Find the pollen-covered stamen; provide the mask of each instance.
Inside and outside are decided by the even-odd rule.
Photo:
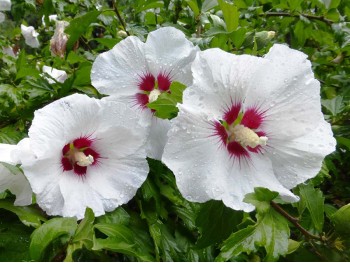
[[[77,165],[84,167],[86,167],[92,164],[93,164],[94,160],[93,156],[91,155],[86,156],[83,152],[80,152],[78,151],[74,153],[74,159]]]
[[[149,95],[149,103],[151,103],[157,100],[159,96],[161,93],[158,89],[155,89],[151,91]]]
[[[230,133],[229,137],[229,141],[234,141],[239,142],[241,146],[254,148],[260,145],[266,145],[268,138],[265,136],[260,136],[260,137],[252,130],[251,129],[240,124],[234,126],[229,128],[229,133]]]

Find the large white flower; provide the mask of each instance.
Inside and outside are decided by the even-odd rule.
[[[21,32],[25,40],[25,43],[31,47],[33,48],[37,48],[41,45],[40,44],[37,38],[39,35],[36,31],[33,26],[30,26],[28,27],[22,24],[21,25]]]
[[[98,91],[104,94],[113,95],[113,99],[122,100],[135,107],[143,109],[142,118],[147,122],[152,123],[152,131],[148,143],[148,156],[160,160],[167,137],[166,134],[170,126],[169,120],[155,119],[151,110],[146,107],[148,103],[156,100],[161,93],[166,92],[170,92],[169,88],[172,82],[176,81],[189,86],[192,82],[192,75],[190,69],[192,63],[198,50],[185,36],[182,32],[174,28],[168,27],[164,27],[152,32],[148,36],[147,40],[144,44],[139,38],[132,36],[128,37],[120,42],[110,51],[100,54],[96,59],[92,67],[91,76],[92,85],[96,87]],[[157,139],[155,142],[153,138]]]
[[[4,162],[0,164],[0,193],[8,189],[12,194],[16,195],[16,199],[14,204],[19,206],[30,205],[32,202],[32,192],[29,183],[23,174],[18,168],[7,166],[4,163],[15,165],[19,163],[13,157],[13,152],[17,149],[17,145],[0,144],[0,162]]]
[[[246,194],[254,191],[254,187],[264,187],[280,193],[281,197],[287,201],[298,201],[297,197],[288,190],[314,176],[319,172],[324,157],[336,148],[330,125],[325,121],[321,111],[319,82],[315,79],[306,55],[283,45],[274,45],[265,57],[261,58],[245,55],[238,56],[216,49],[208,50],[199,54],[193,64],[194,84],[184,91],[183,105],[179,105],[180,111],[168,135],[169,139],[164,151],[162,160],[175,174],[178,187],[186,199],[193,201],[204,202],[210,199],[222,200],[228,206],[237,210],[251,211],[254,207],[242,201]]]
[[[107,211],[111,211],[122,204],[127,203],[134,195],[146,178],[149,170],[146,158],[145,145],[147,134],[149,127],[140,122],[136,113],[124,104],[116,102],[96,100],[83,95],[75,94],[56,101],[35,112],[35,116],[29,131],[29,142],[26,146],[25,151],[31,150],[35,159],[19,154],[24,173],[28,179],[37,199],[37,203],[50,215],[75,216],[79,219],[83,218],[86,207],[90,207],[98,217]]]

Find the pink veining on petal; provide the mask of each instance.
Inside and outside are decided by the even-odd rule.
[[[158,74],[157,78],[158,86],[159,90],[164,91],[168,91],[171,84],[171,80],[168,73],[167,75],[166,75],[162,73],[161,73],[159,74]]]
[[[139,104],[142,108],[146,108],[148,103],[149,103],[149,98],[147,94],[137,93],[135,96],[138,106]]]
[[[241,104],[239,103],[234,103],[236,104],[232,104],[232,105],[224,114],[223,119],[228,123],[226,124],[231,125],[237,118],[241,110]]]
[[[213,126],[214,126],[215,133],[214,134],[215,136],[219,136],[223,145],[226,145],[228,137],[228,136],[227,132],[225,128],[221,123],[216,121]]]
[[[241,124],[251,129],[258,129],[262,123],[264,119],[263,113],[256,108],[254,107],[252,108],[250,108],[245,111],[243,117],[241,121]]]
[[[89,147],[91,146],[93,141],[87,137],[81,137],[79,138],[74,140],[73,143],[74,147],[78,149]]]
[[[231,156],[239,159],[240,161],[241,159],[242,158],[250,158],[250,155],[248,151],[242,146],[237,142],[235,141],[233,141],[227,144],[227,149]]]
[[[140,81],[138,85],[140,90],[147,91],[152,91],[154,89],[155,83],[155,78],[152,74],[148,73],[142,76]]]

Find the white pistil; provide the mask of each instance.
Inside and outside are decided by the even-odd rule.
[[[266,145],[268,138],[264,136],[259,137],[255,132],[247,127],[244,126],[239,124],[233,127],[230,127],[229,132],[230,130],[231,134],[229,137],[230,140],[234,140],[241,144],[244,148],[248,146],[252,148],[254,148],[260,145]]]
[[[162,93],[157,89],[154,89],[150,92],[149,97],[149,102],[151,103],[157,100],[158,96]]]
[[[74,158],[78,166],[86,167],[90,165],[94,162],[94,159],[92,155],[90,155],[86,156],[83,152],[77,152],[74,154]]]

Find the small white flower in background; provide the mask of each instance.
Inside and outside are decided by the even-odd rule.
[[[310,62],[305,54],[282,45],[274,45],[264,58],[245,55],[238,56],[216,49],[207,50],[198,55],[192,67],[194,84],[186,89],[183,96],[183,104],[179,105],[180,112],[173,121],[173,125],[168,134],[169,139],[164,151],[162,161],[174,172],[180,192],[190,201],[203,202],[211,199],[222,200],[227,206],[237,210],[251,211],[255,207],[242,201],[245,195],[254,191],[254,187],[264,187],[278,192],[285,201],[298,201],[297,197],[288,190],[316,175],[320,170],[324,157],[335,150],[335,144],[330,125],[325,121],[321,111],[320,96],[320,84],[314,77]]]
[[[137,190],[145,180],[149,171],[145,149],[146,137],[149,130],[148,126],[141,122],[135,111],[131,109],[122,103],[97,100],[84,95],[75,94],[56,101],[35,112],[34,118],[29,131],[29,137],[24,144],[23,148],[19,147],[17,154],[21,167],[35,194],[38,205],[50,215],[83,218],[85,210],[89,206],[97,216],[103,215],[106,211],[112,211],[117,207],[128,202],[135,195]],[[29,149],[32,153],[28,154]]]
[[[135,36],[130,36],[118,43],[113,49],[98,56],[93,64],[91,75],[92,84],[97,90],[103,94],[112,95],[109,99],[121,100],[133,106],[138,110],[143,109],[142,117],[147,123],[152,123],[152,129],[148,143],[148,156],[152,158],[160,160],[167,138],[166,134],[170,126],[170,121],[154,117],[151,110],[146,106],[150,102],[155,101],[160,94],[165,92],[169,92],[169,88],[172,82],[176,81],[189,86],[192,82],[192,77],[190,66],[194,59],[199,49],[190,42],[181,31],[170,27],[164,27],[150,33],[145,43]],[[153,127],[155,125],[159,127]]]
[[[22,24],[21,25],[21,32],[25,40],[25,43],[31,47],[33,48],[37,48],[41,45],[40,44],[37,38],[39,34],[35,31],[34,27],[30,26],[28,27]]]
[[[10,11],[11,9],[11,1],[9,0],[0,0],[0,11]],[[0,13],[0,23],[4,22],[5,20],[5,14],[1,12]]]
[[[68,36],[64,32],[65,28],[70,24],[66,21],[56,21],[56,28],[53,36],[50,41],[50,50],[52,55],[54,56],[58,56],[62,58],[64,57],[66,50],[66,45],[68,40]]]
[[[16,195],[16,199],[14,203],[15,205],[20,206],[30,205],[32,202],[32,191],[28,181],[22,172],[16,167],[10,167],[3,163],[14,165],[18,164],[11,154],[17,149],[17,145],[0,144],[0,162],[4,162],[0,164],[0,192],[4,192],[5,190],[9,190],[12,194]]]
[[[8,46],[9,47],[3,47],[2,50],[3,53],[8,55],[14,58],[16,58],[16,54],[14,52],[12,47]]]
[[[58,82],[63,83],[64,83],[67,78],[68,77],[66,72],[62,70],[60,70],[47,66],[44,65],[42,69],[43,73],[47,73],[49,75]],[[48,77],[45,77],[48,81],[51,84],[55,83],[55,81]]]

